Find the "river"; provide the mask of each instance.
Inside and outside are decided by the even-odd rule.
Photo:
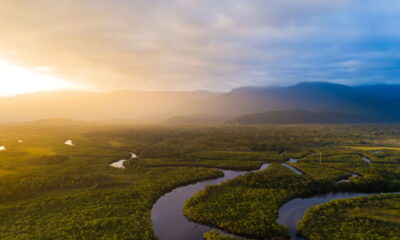
[[[159,198],[152,208],[151,217],[153,224],[153,229],[155,234],[159,240],[203,240],[203,233],[210,231],[212,228],[189,221],[184,215],[182,209],[185,201],[199,191],[203,190],[208,185],[214,185],[237,177],[252,171],[244,171],[220,170],[224,172],[224,176],[219,178],[197,182],[197,183],[177,188]],[[268,168],[269,164],[263,164],[258,171]]]

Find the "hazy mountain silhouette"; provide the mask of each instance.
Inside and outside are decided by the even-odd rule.
[[[377,119],[368,118],[362,115],[348,113],[334,112],[318,111],[294,110],[289,111],[271,111],[263,113],[252,114],[246,115],[240,117],[226,122],[226,123],[231,124],[294,124],[316,124],[339,123],[352,123],[375,122]]]
[[[262,112],[276,110],[290,110],[294,109],[313,110],[311,111],[320,110],[350,112],[367,112],[379,110],[393,109],[395,106],[382,99],[378,98],[358,89],[342,85],[329,83],[301,83],[294,86],[286,87],[246,87],[235,89],[225,95],[219,96],[212,100],[215,107],[223,107],[235,114],[239,114],[255,112]]]
[[[302,83],[287,87],[241,87],[226,93],[213,93],[205,91],[181,92],[150,92],[124,91],[108,93],[76,92],[67,91],[36,93],[17,96],[0,98],[0,121],[30,121],[45,118],[68,118],[82,120],[97,120],[101,121],[116,120],[132,121],[177,122],[221,122],[245,115],[273,111],[290,111],[295,109],[313,112],[359,116],[370,119],[370,121],[392,122],[400,120],[400,104],[398,100],[400,95],[400,85],[376,85],[351,87],[338,84],[318,82]]]
[[[400,101],[400,85],[376,84],[378,85],[370,85],[360,86],[356,88],[369,95],[373,96],[387,100],[396,101]]]

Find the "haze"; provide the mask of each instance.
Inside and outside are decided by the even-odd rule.
[[[70,88],[84,90],[108,92],[118,90],[204,90],[225,91],[242,86],[292,85],[299,82],[320,81],[354,85],[381,83],[399,83],[400,33],[398,29],[400,22],[400,2],[395,0],[345,0],[331,1],[309,0],[298,1],[290,0],[253,1],[237,0],[206,1],[186,0],[160,1],[156,0],[105,0],[89,1],[67,0],[1,0],[0,5],[0,74],[1,88],[0,95],[5,96],[38,91]]]

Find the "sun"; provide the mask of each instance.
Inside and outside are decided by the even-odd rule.
[[[6,61],[0,60],[0,96],[11,96],[20,94],[36,92],[41,91],[49,91],[61,89],[74,87],[74,85],[64,80],[51,77],[42,72],[44,71],[33,70],[17,66],[11,64]]]

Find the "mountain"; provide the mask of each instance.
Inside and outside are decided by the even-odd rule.
[[[180,92],[153,92],[123,91],[108,93],[101,93],[70,91],[44,92],[0,98],[0,122],[15,121],[31,121],[46,118],[67,118],[79,120],[154,122],[183,123],[220,122],[246,115],[274,111],[286,112],[295,109],[311,112],[330,113],[362,116],[373,122],[400,122],[400,85],[381,85],[359,86],[352,87],[338,84],[322,82],[308,82],[286,87],[241,87],[225,93],[215,93],[204,91]]]
[[[276,111],[298,109],[313,111],[322,110],[336,112],[354,112],[366,114],[369,113],[379,113],[383,119],[391,118],[394,112],[398,112],[399,104],[371,95],[359,89],[342,85],[329,83],[314,82],[312,83],[301,83],[293,86],[285,87],[246,87],[235,89],[224,95],[217,96],[212,99],[206,99],[207,103],[202,106],[214,106],[211,110],[213,114],[223,113],[232,116],[238,116],[247,114],[264,112],[278,110]],[[210,109],[207,108],[203,111],[210,114]]]
[[[287,87],[243,87],[235,89],[228,93],[215,96],[206,99],[197,105],[196,111],[189,114],[220,116],[224,116],[228,119],[234,119],[244,115],[274,111],[290,111],[294,109],[299,109],[309,111],[322,111],[326,112],[358,115],[367,118],[366,122],[395,122],[400,121],[400,101],[395,101],[391,98],[386,98],[372,92],[373,86],[367,92],[367,87],[362,86],[354,87],[331,83],[323,82],[306,82]],[[394,92],[392,96],[397,96]]]
[[[164,123],[173,124],[189,124],[208,123],[222,123],[226,121],[226,117],[213,116],[199,115],[187,115],[183,116],[173,116],[165,120]]]
[[[391,101],[400,101],[400,85],[376,84],[378,85],[367,85],[355,87],[359,90],[363,92],[372,96]]]
[[[24,122],[27,124],[38,125],[44,125],[48,126],[51,125],[56,126],[75,125],[79,125],[87,123],[89,123],[90,122],[76,120],[65,118],[52,118],[50,119],[42,119],[28,122]],[[92,123],[91,121],[90,123]]]
[[[263,113],[252,114],[246,115],[240,117],[226,122],[226,123],[231,124],[316,124],[339,123],[353,123],[374,122],[374,120],[361,115],[355,114],[335,112],[318,111],[293,110],[289,111],[271,111]]]

